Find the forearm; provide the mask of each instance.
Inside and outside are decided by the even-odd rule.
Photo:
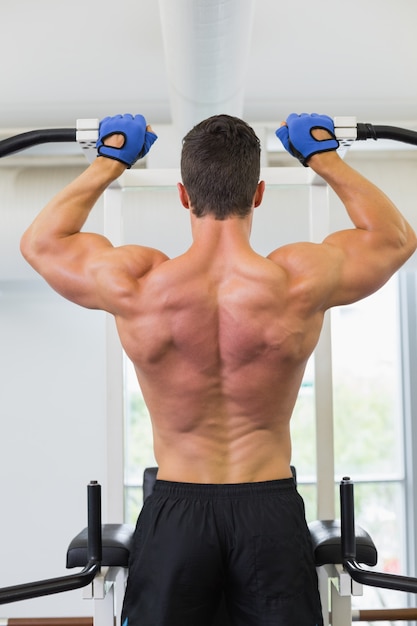
[[[334,152],[313,155],[309,162],[309,166],[326,181],[338,196],[344,205],[351,220],[356,228],[371,232],[386,232],[387,237],[406,241],[415,239],[414,233],[410,226],[391,200],[376,186],[347,164]]]
[[[24,235],[22,241],[23,246],[27,240],[57,239],[70,236],[80,231],[88,217],[90,212],[104,191],[125,169],[124,165],[114,160],[101,157],[95,160],[85,171],[56,195],[44,208],[35,219]]]

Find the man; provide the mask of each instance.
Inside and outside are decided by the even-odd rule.
[[[178,184],[180,201],[190,214],[193,243],[187,252],[172,260],[158,250],[132,245],[115,248],[101,235],[80,232],[92,207],[110,183],[148,151],[156,137],[142,116],[117,116],[101,122],[97,159],[43,209],[22,238],[22,254],[56,291],[79,305],[113,313],[123,347],[133,362],[153,424],[155,455],[159,469],[154,493],[145,503],[136,528],[123,614],[124,626],[209,626],[223,592],[233,625],[315,626],[322,623],[315,569],[303,505],[291,477],[290,419],[307,360],[316,346],[326,309],[358,300],[380,288],[416,249],[416,235],[390,200],[377,188],[339,158],[332,120],[326,116],[292,114],[276,133],[288,151],[323,177],[341,199],[354,227],[328,236],[322,244],[300,243],[280,247],[265,258],[253,252],[249,240],[254,209],[261,204],[265,184],[259,181],[260,148],[258,138],[245,122],[226,115],[215,116],[197,125],[184,139],[181,162],[182,182]]]

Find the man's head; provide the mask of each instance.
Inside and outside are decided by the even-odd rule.
[[[217,115],[200,122],[184,137],[181,160],[181,172],[183,183],[188,195],[190,206],[198,218],[209,214],[220,220],[233,216],[245,217],[250,213],[259,180],[260,170],[260,142],[253,130],[247,123],[238,118],[227,115]]]

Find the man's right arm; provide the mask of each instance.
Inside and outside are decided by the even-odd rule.
[[[138,287],[138,280],[148,272],[168,258],[163,253],[144,246],[124,246],[114,247],[108,239],[97,233],[82,232],[85,222],[100,196],[141,154],[146,153],[157,137],[142,116],[119,115],[104,119],[100,124],[98,147],[98,156],[86,170],[54,196],[35,218],[21,238],[21,252],[34,269],[62,296],[82,306],[103,309],[113,314],[120,314]]]

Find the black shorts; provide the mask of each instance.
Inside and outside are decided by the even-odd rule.
[[[128,581],[122,615],[122,626],[223,626],[227,623],[234,626],[317,626],[323,623],[310,535],[306,524],[303,501],[296,489],[293,478],[282,480],[231,485],[202,485],[157,481],[153,493],[146,500],[138,520],[132,547]],[[229,618],[223,622],[218,616],[219,604],[225,602]]]

